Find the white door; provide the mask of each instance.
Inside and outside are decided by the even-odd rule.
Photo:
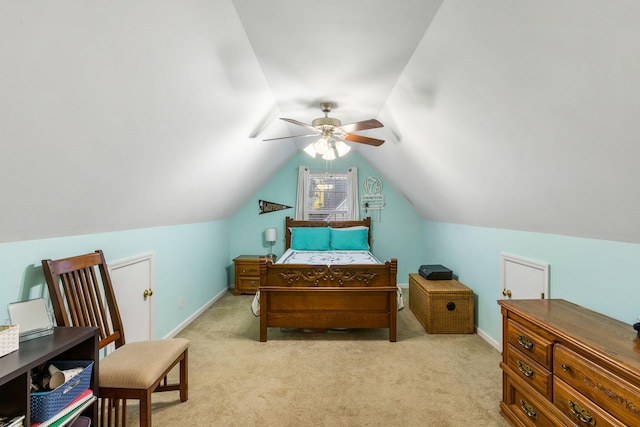
[[[501,253],[500,258],[500,292],[499,299],[544,299],[549,298],[549,264],[539,262]],[[501,330],[500,337],[503,337],[502,329],[504,326],[501,321]],[[504,343],[500,341],[500,349],[503,348]]]
[[[109,270],[123,324],[126,342],[144,341],[153,338],[153,324],[154,302],[153,290],[154,286],[155,254],[146,254],[140,256],[116,262],[110,263]]]
[[[542,299],[549,298],[549,264],[526,259],[510,255],[500,254],[500,299]]]

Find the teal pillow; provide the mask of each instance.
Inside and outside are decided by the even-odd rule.
[[[331,228],[331,250],[369,250],[370,248],[368,242],[368,227],[350,227],[348,228]]]
[[[329,227],[291,227],[291,249],[300,250],[309,250],[322,251],[330,249],[330,231]]]

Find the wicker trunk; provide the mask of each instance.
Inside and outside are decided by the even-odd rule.
[[[409,307],[429,334],[469,334],[474,333],[474,298],[472,290],[456,280],[426,280],[418,274],[411,273],[409,277]]]

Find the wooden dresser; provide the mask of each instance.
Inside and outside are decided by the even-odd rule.
[[[234,295],[247,294],[255,294],[259,287],[260,286],[259,255],[240,255],[234,259],[234,270],[235,282]]]
[[[633,328],[629,325],[563,300],[500,300],[503,319],[503,355],[501,365],[503,372],[503,399],[500,403],[501,412],[512,425],[519,426],[640,426],[640,343]]]

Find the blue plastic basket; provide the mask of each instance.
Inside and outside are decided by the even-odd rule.
[[[45,421],[52,417],[77,397],[90,387],[92,370],[94,362],[91,360],[73,360],[71,361],[53,361],[49,363],[55,365],[58,369],[63,370],[81,367],[85,368],[80,373],[63,384],[54,390],[47,392],[35,392],[31,393],[31,407],[30,411],[31,419],[31,423]]]

